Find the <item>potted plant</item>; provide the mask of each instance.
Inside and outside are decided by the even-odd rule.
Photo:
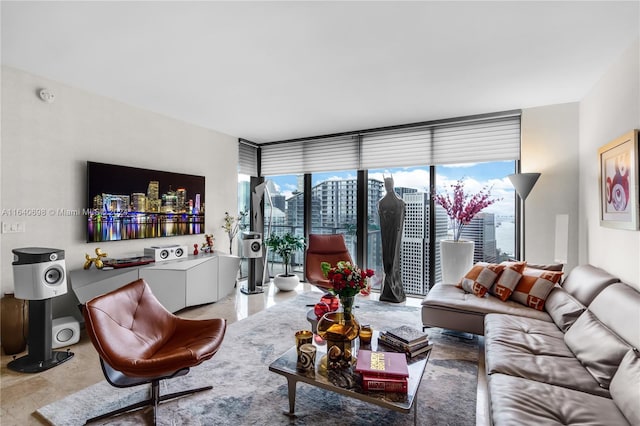
[[[281,257],[285,268],[285,274],[277,274],[274,278],[274,283],[280,290],[287,291],[293,290],[299,284],[299,279],[297,275],[289,273],[289,268],[292,254],[296,251],[303,250],[306,246],[306,241],[304,237],[295,235],[290,232],[280,235],[271,234],[265,241],[265,245],[276,254]]]
[[[463,229],[482,210],[499,200],[490,196],[490,188],[484,187],[478,192],[474,194],[465,193],[463,180],[459,179],[456,183],[451,185],[453,192],[451,196],[447,193],[441,194],[434,194],[434,201],[446,211],[453,227],[453,240],[440,240],[442,279],[442,283],[454,284],[458,282],[473,265],[474,241],[460,240],[460,236]]]

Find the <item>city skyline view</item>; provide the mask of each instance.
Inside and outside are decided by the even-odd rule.
[[[503,161],[501,162],[477,163],[436,166],[437,193],[450,190],[450,186],[460,179],[464,179],[465,191],[469,193],[477,192],[486,186],[491,189],[491,196],[500,200],[483,211],[502,217],[514,217],[514,209],[515,191],[507,176],[515,172],[514,161]],[[423,167],[410,167],[370,170],[368,175],[369,179],[375,179],[383,182],[385,176],[392,175],[395,187],[415,188],[419,191],[429,192],[429,170],[427,165]],[[276,193],[283,195],[288,199],[298,188],[298,180],[296,175],[286,175],[282,176],[270,176],[266,178],[274,183]],[[312,174],[312,186],[328,180],[356,179],[356,170],[353,171],[343,171],[319,173]]]
[[[430,235],[430,220],[429,167],[412,167],[368,171],[368,202],[367,206],[368,230],[367,267],[377,271],[373,279],[374,288],[378,287],[383,277],[379,220],[377,212],[378,203],[385,193],[383,182],[385,177],[393,176],[395,190],[407,205],[401,247],[402,280],[407,294],[425,294],[432,285],[440,280],[439,240],[451,238],[451,229],[445,210],[436,204],[434,235]],[[476,242],[475,261],[497,262],[514,255],[515,247],[515,192],[507,176],[515,170],[515,162],[509,161],[436,167],[437,192],[451,191],[450,186],[459,179],[463,180],[466,194],[473,194],[484,188],[490,188],[492,198],[500,200],[483,210],[467,227],[462,237]],[[357,174],[354,170],[311,174],[312,183],[311,196],[311,233],[339,233],[344,235],[351,252],[355,254],[357,236],[355,231],[356,213],[355,207]],[[272,233],[293,232],[301,235],[304,221],[302,192],[299,188],[302,184],[302,176],[265,176],[272,198],[274,208]],[[435,269],[433,278],[427,272],[432,262]],[[431,259],[429,254],[433,243],[435,250],[435,258]],[[265,211],[265,225],[269,221]]]

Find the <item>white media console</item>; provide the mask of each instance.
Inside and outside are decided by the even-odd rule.
[[[88,269],[70,271],[69,275],[71,286],[81,304],[96,296],[112,291],[140,278],[144,279],[148,283],[157,299],[171,312],[176,312],[186,307],[215,302],[230,294],[234,289],[239,268],[240,257],[236,256],[215,252],[211,254],[202,254],[176,260],[150,263],[145,265],[106,270]]]

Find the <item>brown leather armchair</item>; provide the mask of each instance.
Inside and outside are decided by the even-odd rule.
[[[140,279],[123,287],[88,301],[83,310],[87,332],[100,357],[101,366],[108,382],[115,387],[127,387],[151,383],[151,394],[149,399],[122,408],[90,419],[88,423],[149,405],[153,405],[153,424],[156,424],[156,413],[159,402],[201,391],[212,389],[212,386],[203,387],[160,396],[159,391],[160,380],[181,376],[189,373],[189,367],[195,366],[212,357],[220,347],[226,331],[226,319],[189,320],[178,317],[166,310],[155,297],[147,283]]]
[[[327,289],[331,287],[330,282],[324,277],[321,267],[321,262],[327,262],[334,266],[339,261],[347,261],[352,262],[351,256],[347,248],[343,234],[310,234],[308,240],[305,262],[305,275],[308,282],[315,285],[320,288]]]

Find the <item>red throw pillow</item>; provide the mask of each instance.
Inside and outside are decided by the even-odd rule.
[[[550,271],[525,268],[523,275],[513,292],[510,298],[524,305],[541,311],[543,310],[546,299],[556,283],[560,281],[563,273],[558,271]]]
[[[477,262],[472,268],[462,279],[460,283],[461,287],[466,291],[480,297],[484,297],[487,292],[501,273],[505,266],[500,264],[494,264],[483,262]]]

